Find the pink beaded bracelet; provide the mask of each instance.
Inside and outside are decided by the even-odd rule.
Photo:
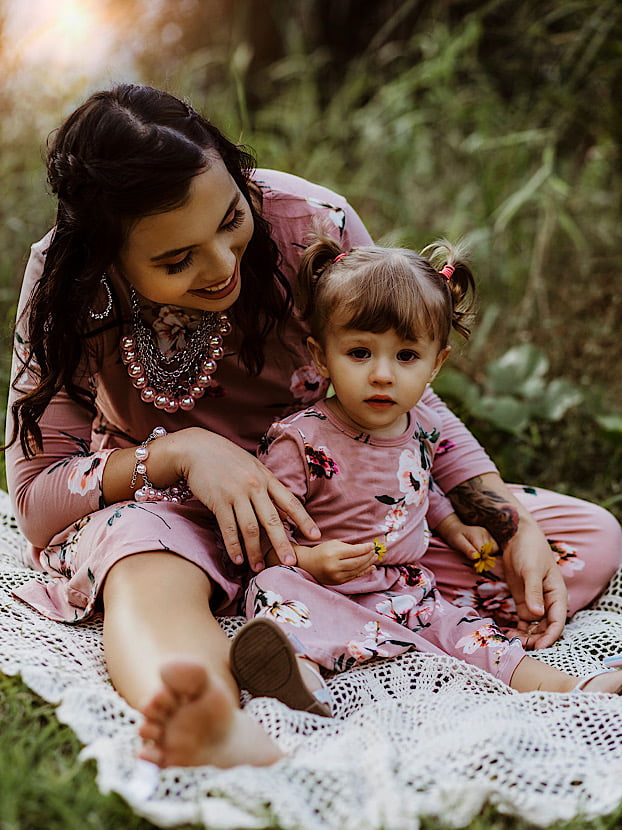
[[[164,489],[155,488],[147,476],[146,461],[149,456],[147,445],[157,438],[165,436],[167,432],[164,427],[157,426],[142,444],[136,448],[134,453],[136,460],[130,486],[134,488],[139,474],[143,480],[143,486],[134,491],[134,501],[139,502],[149,502],[166,501],[180,503],[184,501],[192,495],[185,479],[179,480],[176,484]]]

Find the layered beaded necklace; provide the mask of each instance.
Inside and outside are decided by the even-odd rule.
[[[168,356],[163,355],[156,342],[151,328],[144,322],[135,290],[130,287],[133,335],[122,336],[120,343],[121,357],[133,385],[140,393],[141,399],[168,413],[174,413],[179,409],[188,411],[193,409],[197,400],[204,396],[205,391],[213,382],[212,376],[217,367],[217,362],[224,354],[222,337],[231,331],[231,325],[225,312],[204,312],[195,331],[187,338],[185,348]]]

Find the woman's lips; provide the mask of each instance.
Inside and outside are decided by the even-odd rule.
[[[238,281],[238,269],[237,264],[234,272],[228,279],[218,284],[212,289],[189,290],[189,293],[202,299],[211,300],[216,300],[226,297],[236,289]]]

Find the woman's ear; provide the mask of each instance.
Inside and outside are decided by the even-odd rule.
[[[440,350],[438,354],[436,359],[435,366],[431,374],[428,382],[432,382],[432,381],[436,376],[449,355],[452,347],[449,345],[444,348],[445,349]]]
[[[322,377],[329,378],[328,368],[327,368],[325,359],[324,350],[320,343],[310,336],[307,339],[307,346],[308,348],[314,363],[318,371]]]

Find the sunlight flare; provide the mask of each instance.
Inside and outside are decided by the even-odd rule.
[[[7,50],[13,61],[24,67],[39,68],[44,67],[50,72],[61,72],[73,75],[82,75],[98,71],[108,62],[114,44],[115,34],[110,21],[107,17],[107,4],[93,0],[31,0],[27,3],[12,1],[7,8]]]

